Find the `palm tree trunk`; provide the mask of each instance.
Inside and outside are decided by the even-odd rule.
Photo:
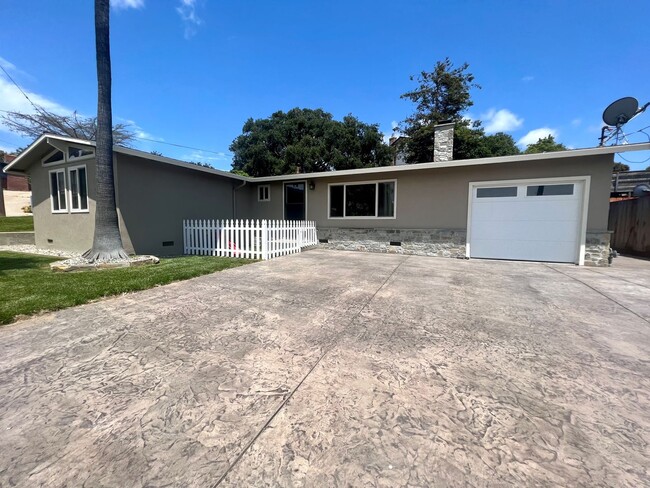
[[[0,185],[0,216],[4,216],[6,215],[4,197],[4,191],[2,187]]]
[[[93,247],[83,255],[91,262],[97,262],[110,261],[118,259],[128,259],[128,255],[124,251],[120,234],[116,207],[113,165],[112,107],[111,94],[111,71],[110,48],[109,19],[109,0],[95,0],[95,23],[98,90],[97,127],[96,146],[96,196],[95,225]]]

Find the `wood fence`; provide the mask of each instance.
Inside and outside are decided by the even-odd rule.
[[[205,255],[246,258],[267,260],[276,257],[300,252],[304,247],[313,246],[318,244],[315,221],[254,220],[183,220],[184,253],[190,255]]]
[[[610,203],[609,222],[609,229],[614,231],[612,236],[611,247],[619,252],[650,257],[650,196],[615,202]]]

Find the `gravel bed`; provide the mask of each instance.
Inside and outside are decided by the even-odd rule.
[[[51,249],[46,249],[38,248],[33,245],[4,245],[0,247],[0,251],[5,251],[25,253],[49,256],[67,258],[81,258],[81,253],[74,252],[68,251],[62,251]]]

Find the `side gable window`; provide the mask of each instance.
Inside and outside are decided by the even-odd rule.
[[[63,213],[67,212],[66,186],[65,183],[65,170],[62,169],[58,170],[53,170],[49,172],[50,180],[50,187],[51,207],[53,213]]]
[[[75,162],[93,157],[95,153],[94,148],[90,147],[75,146],[69,145],[66,151],[63,151],[56,149],[46,155],[41,161],[43,166],[61,164],[67,162]]]
[[[94,155],[94,151],[92,149],[69,146],[68,149],[68,161]]]
[[[58,150],[55,150],[43,159],[43,164],[45,165],[54,163],[63,162],[64,160],[64,153]]]
[[[266,201],[270,201],[270,185],[259,185],[258,188],[258,201],[262,202]]]
[[[70,204],[71,212],[88,212],[87,178],[86,171],[86,166],[79,166],[70,168],[69,169],[70,195]]]

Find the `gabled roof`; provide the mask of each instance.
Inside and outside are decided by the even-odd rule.
[[[307,173],[253,178],[257,182],[262,182],[310,179],[324,177],[343,176],[361,174],[378,174],[390,172],[413,171],[432,169],[475,166],[519,162],[536,162],[555,159],[605,155],[633,151],[650,150],[650,143],[639,143],[626,145],[597,147],[593,148],[569,150],[545,153],[527,154],[508,156],[459,160],[454,160],[443,162],[433,162],[403,165],[399,166],[387,166],[359,169],[312,173]]]
[[[311,179],[338,176],[381,174],[391,172],[414,171],[458,167],[466,167],[519,162],[536,162],[555,159],[605,155],[633,151],[650,150],[650,142],[633,144],[569,150],[545,153],[515,155],[498,157],[423,163],[399,166],[387,166],[358,169],[284,175],[263,177],[244,177],[229,172],[201,166],[162,156],[158,156],[147,152],[115,145],[114,152],[133,156],[189,169],[222,176],[241,181],[261,183],[266,182]],[[48,141],[59,141],[70,144],[95,147],[95,142],[62,136],[45,134],[37,139],[10,164],[4,168],[5,172],[20,174],[31,164],[29,156],[42,155],[47,146],[52,147]]]
[[[3,171],[21,174],[31,163],[31,156],[42,154],[44,146],[48,151],[52,149],[51,141],[58,141],[79,146],[95,147],[95,141],[91,141],[56,135],[44,134],[35,141],[16,157]],[[243,177],[232,173],[202,166],[154,154],[117,145],[114,145],[113,150],[116,153],[129,155],[189,169],[222,176],[242,181],[248,181],[250,178]]]

